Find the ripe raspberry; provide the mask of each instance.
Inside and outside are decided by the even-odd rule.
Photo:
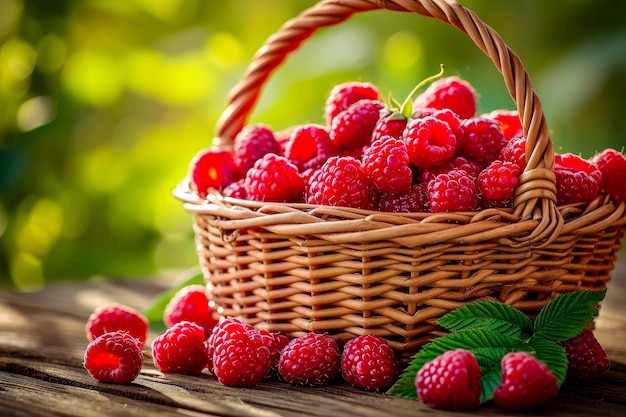
[[[190,176],[196,191],[200,197],[205,198],[210,188],[221,189],[240,176],[231,153],[227,151],[212,149],[207,149],[197,153],[192,160],[190,164]]]
[[[280,151],[280,147],[271,128],[265,125],[259,124],[245,126],[236,136],[233,143],[233,159],[242,174],[245,174],[255,163],[259,159],[268,153],[274,153],[278,154]]]
[[[448,109],[441,109],[433,112],[431,116],[448,124],[452,133],[457,140],[463,135],[463,131],[462,122],[459,118],[455,113]]]
[[[571,379],[590,381],[605,373],[610,367],[610,359],[596,338],[592,331],[585,329],[582,333],[575,337],[561,343],[565,349],[568,361],[567,377]]]
[[[362,99],[379,100],[380,96],[377,87],[370,83],[353,81],[349,81],[337,85],[332,89],[327,99],[325,106],[325,116],[327,125],[330,126],[334,117],[342,111],[345,110],[353,104]]]
[[[457,140],[448,123],[430,116],[425,118],[415,119],[409,122],[403,134],[403,140],[405,141],[411,163],[418,167],[427,169],[443,164],[453,156]]]
[[[371,143],[385,136],[390,136],[397,139],[401,138],[403,132],[406,127],[407,120],[399,111],[393,111],[383,110],[381,115],[373,130],[371,138]]]
[[[123,330],[129,333],[134,337],[138,339],[142,348],[148,334],[148,322],[145,316],[135,309],[128,306],[117,303],[111,303],[97,307],[87,320],[85,329],[88,340],[92,341],[97,337],[105,333]]]
[[[318,168],[330,157],[337,154],[334,144],[331,141],[327,130],[323,126],[314,124],[307,124],[298,127],[293,131],[285,147],[285,151],[284,156],[297,167],[302,172],[309,169],[314,169]]]
[[[207,339],[210,335],[213,327],[217,324],[218,320],[214,315],[213,309],[211,305],[211,296],[206,286],[198,285],[189,285],[182,288],[172,297],[164,309],[163,320],[165,324],[168,328],[181,321],[189,321],[197,324],[203,328]]]
[[[226,317],[217,324],[213,329],[207,341],[208,349],[208,358],[209,360],[208,367],[213,373],[213,355],[217,347],[218,347],[225,341],[235,334],[244,334],[256,331],[254,327],[238,318],[234,317]]]
[[[380,112],[384,107],[381,101],[365,99],[357,102],[352,105],[347,109],[343,111],[333,118],[329,133],[331,140],[338,149],[342,150],[360,148],[369,144],[374,128],[380,117]]]
[[[339,157],[335,156],[328,159],[317,172],[312,175],[308,186],[307,197],[307,203],[314,204],[336,206],[344,206],[357,208],[368,207],[370,199],[370,193],[367,175],[364,170],[360,161],[351,157]]]
[[[227,197],[242,199],[247,199],[247,193],[245,189],[245,178],[242,178],[236,181],[235,181],[228,185],[223,189],[222,194]]]
[[[419,175],[420,181],[427,184],[438,175],[444,173],[448,173],[452,170],[458,169],[463,170],[476,179],[481,171],[481,167],[474,162],[469,161],[465,158],[461,157],[455,157],[442,165],[428,169],[422,170]]]
[[[391,348],[386,340],[378,336],[372,335],[366,335],[357,337],[345,343],[341,359],[341,371],[344,379],[350,384],[358,388],[371,391],[382,391],[392,386],[395,382],[398,376],[398,366],[394,351]]]
[[[457,143],[457,156],[462,156],[477,163],[482,167],[488,166],[493,160],[497,159],[501,151],[508,141],[504,136],[497,122],[484,118],[471,118],[462,121],[463,134],[459,139]]]
[[[502,381],[495,391],[493,399],[496,405],[506,410],[525,410],[545,407],[551,404],[558,395],[557,379],[547,366],[529,353],[520,351],[505,354],[501,361],[502,371]]]
[[[481,387],[481,369],[473,353],[462,348],[445,352],[422,366],[417,374],[415,383],[418,396],[422,402],[434,408],[460,411],[476,409],[480,405]]]
[[[425,183],[419,183],[414,185],[407,191],[394,194],[384,194],[380,197],[379,206],[379,211],[390,212],[425,212],[429,211],[428,206],[428,195]]]
[[[267,376],[271,365],[270,349],[264,345],[261,335],[258,331],[251,331],[242,333],[230,333],[220,344],[215,347],[212,360],[213,364],[213,373],[221,384],[228,386],[251,386],[256,384],[262,379]]]
[[[85,351],[83,364],[85,368],[94,379],[103,382],[109,382],[123,384],[133,381],[139,374],[143,364],[142,346],[134,336],[127,332],[122,330],[102,334],[91,341],[88,345]]]
[[[475,91],[469,82],[456,76],[453,76],[440,79],[434,82],[422,93],[414,100],[414,108],[424,108],[429,107],[437,109],[450,109],[462,119],[472,118],[476,115],[477,103]]]
[[[154,365],[162,372],[167,373],[171,372],[195,374],[199,373],[207,366],[208,362],[207,340],[204,331],[202,327],[194,323],[186,321],[183,321],[175,324],[153,340],[152,347],[152,353]]]
[[[495,160],[478,175],[476,182],[481,199],[481,205],[483,208],[492,207],[511,207],[513,191],[518,184],[518,177],[522,170],[514,163]]]
[[[430,209],[434,212],[469,211],[474,211],[479,207],[478,190],[475,182],[475,178],[470,174],[463,170],[452,170],[452,171],[438,175],[428,183],[427,188],[428,192]]]
[[[626,182],[622,179],[626,178],[626,155],[613,149],[608,148],[592,157],[591,161],[602,173],[602,179],[599,187],[616,198],[626,199]]]
[[[298,172],[298,168],[284,157],[272,153],[268,153],[258,160],[254,165],[246,174],[244,184],[248,198],[257,201],[283,202],[290,201],[299,200],[304,190],[304,183]]]
[[[505,161],[514,163],[520,167],[521,171],[525,169],[527,164],[525,155],[526,139],[524,138],[512,138],[505,145],[500,152],[498,159]]]
[[[396,193],[407,190],[411,187],[412,177],[412,172],[409,166],[409,155],[404,141],[389,136],[385,136],[373,142],[369,147],[365,149],[362,160],[362,166],[369,179],[370,183],[376,191],[383,193]]]
[[[331,336],[324,334],[307,333],[303,336],[291,340],[287,346],[282,351],[279,362],[279,372],[282,378],[288,382],[295,385],[301,385],[316,386],[328,384],[335,378],[340,369],[340,353],[339,348],[336,342]]]
[[[510,110],[498,109],[484,114],[479,117],[490,119],[496,121],[502,130],[506,139],[519,138],[523,137],[523,130],[519,116],[519,112],[516,110]]]
[[[597,196],[602,179],[602,172],[595,165],[579,156],[569,153],[555,155],[555,167],[554,171],[556,179],[557,193],[557,203],[560,205],[589,201]]]
[[[289,343],[290,339],[283,334],[278,332],[274,333],[264,330],[260,329],[259,332],[263,344],[269,349],[270,357],[270,367],[269,376],[271,377],[278,376],[278,364],[280,359],[280,355],[283,348]]]

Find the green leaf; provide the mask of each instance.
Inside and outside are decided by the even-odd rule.
[[[582,290],[579,291],[561,294],[552,300],[541,309],[534,322],[534,334],[555,342],[560,342],[576,336],[586,328],[588,327],[598,313],[597,304],[604,299],[607,290]]]
[[[492,301],[477,301],[465,305],[448,313],[439,319],[437,323],[450,331],[460,330],[470,328],[489,327],[492,331],[502,333],[512,337],[522,337],[523,333],[531,333],[533,329],[533,323],[524,313],[510,306],[500,302]]]
[[[158,296],[154,301],[143,313],[147,319],[152,332],[160,332],[165,331],[166,327],[163,321],[163,314],[166,306],[173,296],[184,287],[195,284],[205,285],[205,283],[203,275],[198,266],[198,268],[189,269],[182,277],[182,281],[175,286]]]
[[[533,349],[532,353],[540,360],[545,363],[556,377],[558,386],[560,388],[566,377],[568,362],[565,350],[561,345],[543,337],[539,336],[534,336],[528,341],[528,345]]]

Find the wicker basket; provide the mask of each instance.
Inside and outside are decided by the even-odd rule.
[[[260,328],[284,332],[293,338],[307,332],[328,332],[341,343],[363,333],[384,336],[402,360],[442,331],[435,323],[443,314],[471,301],[494,298],[520,309],[531,316],[555,295],[579,289],[606,289],[626,225],[626,204],[603,194],[587,204],[556,206],[553,146],[540,102],[523,65],[495,31],[483,23],[473,12],[449,0],[324,0],[283,25],[258,51],[240,82],[230,92],[228,105],[219,121],[213,147],[228,148],[245,122],[267,78],[293,50],[320,28],[340,23],[355,13],[379,9],[408,11],[439,19],[465,32],[501,72],[506,86],[519,111],[526,140],[527,169],[520,175],[513,208],[451,213],[386,213],[346,208],[283,203],[264,203],[226,198],[214,190],[203,200],[192,191],[186,179],[175,189],[175,196],[184,202],[184,208],[194,215],[194,229],[200,263],[220,314],[238,316]]]

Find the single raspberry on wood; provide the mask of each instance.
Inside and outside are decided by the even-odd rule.
[[[364,146],[370,144],[372,133],[380,117],[380,111],[385,107],[381,101],[364,99],[356,102],[333,118],[329,132],[331,141],[340,150],[347,150],[360,149]]]
[[[114,302],[97,307],[89,317],[86,324],[85,328],[87,339],[91,341],[97,337],[105,333],[121,330],[128,332],[139,341],[142,347],[147,338],[149,328],[147,318],[140,312],[132,307]]]
[[[595,165],[579,156],[571,153],[555,154],[555,166],[554,171],[556,179],[557,193],[557,203],[560,205],[590,201],[595,198],[598,194],[602,178],[602,172]]]
[[[482,392],[481,381],[481,369],[473,353],[464,349],[456,349],[445,352],[421,367],[417,374],[415,382],[417,394],[422,402],[434,408],[461,411],[467,411],[475,409],[480,405],[480,397]]]
[[[298,167],[299,171],[303,172],[309,169],[315,169],[320,167],[328,158],[337,154],[337,150],[331,140],[328,132],[325,127],[315,124],[306,124],[295,128],[286,144],[284,155],[288,160]]]
[[[94,379],[103,382],[108,382],[120,384],[126,384],[136,379],[140,372],[143,365],[142,345],[131,333],[121,330],[101,334],[90,342],[85,351],[83,364],[85,368]]]
[[[175,324],[153,340],[152,347],[152,354],[154,365],[162,372],[197,374],[207,367],[208,359],[207,340],[203,328],[195,323],[183,321]]]
[[[362,159],[362,166],[368,177],[371,184],[376,191],[383,193],[396,193],[408,190],[411,186],[412,178],[412,171],[409,165],[409,156],[405,142],[390,136],[385,136],[373,142],[370,146],[365,149]]]
[[[482,167],[488,166],[493,160],[497,159],[501,151],[508,142],[498,124],[498,123],[490,119],[482,118],[477,118],[466,119],[462,121],[463,134],[457,142],[457,156],[462,156],[478,164]]]
[[[420,168],[426,169],[441,165],[451,158],[454,154],[457,140],[448,123],[434,117],[430,116],[428,117],[411,120],[407,125],[402,137],[405,143],[411,163]]]
[[[212,358],[213,368],[213,373],[221,384],[228,386],[252,386],[256,384],[268,375],[271,365],[271,354],[270,349],[266,346],[260,333],[256,331],[247,331],[243,333],[230,333],[228,337],[222,340],[214,349]]]
[[[336,156],[328,159],[310,178],[307,193],[307,203],[314,204],[336,206],[344,206],[358,208],[368,207],[370,203],[370,194],[369,181],[367,175],[362,166],[361,161],[351,157],[340,157]]]
[[[295,385],[317,386],[329,384],[336,376],[340,369],[340,353],[339,348],[336,342],[330,335],[324,334],[307,333],[303,336],[291,340],[282,351],[279,362],[278,369],[281,377],[286,381]]]
[[[327,125],[330,126],[334,117],[342,111],[345,110],[353,104],[362,99],[379,100],[380,96],[379,92],[376,86],[368,82],[348,81],[334,86],[326,100],[325,109],[325,117]]]
[[[425,183],[419,183],[414,185],[408,190],[403,192],[392,194],[382,194],[379,201],[379,210],[386,212],[425,212],[429,211],[428,204],[428,195],[426,185]]]
[[[623,180],[626,178],[626,157],[623,153],[611,148],[608,148],[603,151],[594,155],[590,160],[602,173],[602,179],[599,187],[616,198],[626,199],[626,181]]]
[[[273,131],[268,125],[260,124],[244,126],[240,132],[235,137],[233,143],[233,159],[243,176],[254,165],[256,161],[263,157],[266,153],[280,153],[280,147],[274,135]]]
[[[575,337],[560,343],[565,349],[568,361],[567,377],[571,379],[587,381],[591,381],[606,372],[610,367],[611,363],[607,354],[598,341],[592,331],[585,329],[582,333]]]
[[[229,151],[213,149],[207,149],[197,153],[192,160],[190,164],[190,175],[193,186],[200,197],[205,198],[210,188],[214,188],[220,190],[241,176],[230,152]]]
[[[236,317],[226,317],[219,321],[217,325],[213,329],[207,341],[208,349],[208,367],[211,372],[213,372],[213,354],[216,348],[220,346],[223,342],[235,334],[243,334],[255,332],[256,330],[253,326]]]
[[[385,339],[375,335],[366,335],[357,337],[345,343],[341,358],[341,372],[344,378],[349,384],[361,389],[372,391],[379,391],[386,390],[394,384],[398,376],[398,366],[395,354]]]
[[[279,375],[278,370],[278,365],[282,349],[289,343],[290,339],[280,332],[270,332],[266,330],[258,329],[263,344],[269,349],[270,357],[270,368],[268,376],[273,377]]]
[[[182,321],[188,321],[196,323],[203,328],[207,339],[210,335],[213,327],[217,324],[218,320],[214,313],[211,303],[211,296],[206,286],[197,284],[198,285],[188,285],[179,290],[170,300],[164,309],[163,318],[164,323],[168,328]]]
[[[429,207],[434,212],[473,211],[479,207],[478,189],[474,177],[465,171],[461,170],[452,170],[452,171],[438,175],[428,183],[427,187],[429,199]]]
[[[246,192],[248,198],[256,201],[281,202],[301,200],[304,190],[304,183],[299,173],[298,168],[284,157],[271,153],[267,153],[261,158],[250,168],[246,174],[244,184]]]
[[[509,410],[527,410],[547,407],[556,399],[559,390],[556,377],[545,364],[529,353],[520,351],[505,354],[501,361],[502,373],[502,379],[500,384],[494,392],[493,400],[498,407]]]
[[[469,82],[457,76],[450,76],[434,81],[424,92],[417,96],[414,102],[414,108],[423,108],[450,109],[462,119],[472,118],[476,115],[477,105],[476,92]]]

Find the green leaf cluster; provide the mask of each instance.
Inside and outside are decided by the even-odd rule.
[[[577,335],[588,327],[598,313],[597,305],[605,296],[607,290],[582,290],[574,292],[560,294],[542,308],[534,321],[521,311],[503,303],[494,301],[475,301],[448,313],[438,320],[438,324],[445,328],[449,333],[433,340],[422,347],[389,392],[395,396],[413,399],[417,399],[415,379],[420,368],[446,351],[462,348],[471,351],[475,356],[482,370],[481,384],[482,388],[481,403],[491,400],[494,392],[501,380],[501,359],[506,353],[516,351],[526,351],[545,363],[554,374],[560,387],[565,379],[568,364],[565,351],[560,343]]]

